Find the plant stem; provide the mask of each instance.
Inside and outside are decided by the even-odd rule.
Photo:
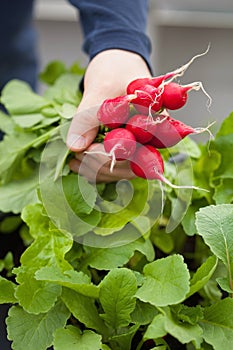
[[[136,350],[140,350],[141,349],[143,344],[144,344],[144,342],[143,337],[140,342],[138,344]]]

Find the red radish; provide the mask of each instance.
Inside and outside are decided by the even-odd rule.
[[[162,105],[162,99],[161,94],[162,96],[160,89],[157,88],[150,85],[144,85],[144,86],[139,89],[140,90],[135,90],[135,93],[136,97],[131,100],[131,103],[133,103],[135,107],[138,111],[139,113],[148,114],[148,108],[150,114],[150,110],[157,112],[161,109]]]
[[[209,101],[207,104],[208,109],[209,108],[211,103],[211,98],[205,90],[201,82],[194,82],[187,85],[181,85],[177,83],[173,82],[169,82],[164,84],[159,87],[162,91],[162,102],[163,108],[168,108],[166,109],[174,110],[178,109],[182,107],[186,104],[188,96],[188,92],[192,90],[196,90],[196,91],[201,89],[205,94],[208,97]]]
[[[123,160],[130,159],[134,153],[136,149],[136,139],[133,133],[125,128],[118,128],[112,130],[107,133],[104,139],[104,147],[107,154],[108,155],[112,158],[112,162],[110,170],[112,171],[113,168],[116,160]]]
[[[155,87],[159,87],[159,85],[163,83],[166,80],[170,78],[175,78],[179,76],[182,76],[184,73],[193,62],[195,59],[204,55],[209,51],[210,46],[209,44],[205,52],[196,55],[190,59],[187,63],[171,72],[166,73],[166,74],[150,78],[139,78],[135,79],[128,84],[127,89],[127,94],[134,94],[135,91],[146,85],[151,85]]]
[[[131,168],[135,175],[146,179],[156,179],[161,180],[161,176],[164,172],[164,163],[162,157],[160,153],[157,149],[150,145],[141,145],[143,146],[139,146],[134,154],[130,163]]]
[[[117,128],[123,124],[125,123],[129,116],[130,110],[130,100],[132,96],[125,95],[123,96],[119,96],[115,98],[110,99],[106,99],[101,105],[97,113],[97,117],[101,124],[105,125],[105,126],[114,129],[112,128]]]
[[[143,144],[147,143],[152,139],[153,135],[154,134],[151,133],[152,129],[153,118],[151,122],[151,120],[148,116],[140,114],[137,114],[133,116],[127,121],[126,128],[126,129],[130,131],[134,134],[136,139],[139,143]],[[153,126],[153,130],[154,132],[154,128]]]
[[[149,142],[150,144],[157,148],[166,148],[171,147],[178,143],[180,141],[186,136],[188,135],[196,132],[195,129],[190,126],[186,125],[180,121],[167,116],[160,115],[158,118],[161,120],[161,123],[157,123],[155,128],[153,130],[153,136],[151,140]]]
[[[179,189],[182,188],[187,188],[203,190],[208,192],[209,191],[195,186],[188,185],[180,186],[173,184],[167,179],[165,178],[164,173],[164,163],[161,155],[159,151],[154,147],[150,145],[140,145],[137,149],[130,161],[130,165],[132,170],[136,176],[141,177],[145,179],[151,180],[156,179],[170,186],[170,187]]]
[[[163,87],[162,100],[163,107],[171,110],[175,110],[180,108],[184,106],[187,101],[188,96],[187,92],[192,89],[192,87],[179,85],[179,84],[174,82],[170,82],[170,83],[164,85]]]
[[[174,77],[172,76],[176,73],[172,72],[167,73],[167,74],[155,77],[149,78],[139,78],[132,81],[128,84],[127,89],[127,94],[134,94],[136,90],[139,90],[146,85],[150,85],[154,87],[158,87],[162,82],[169,78]]]
[[[117,159],[118,161],[125,160],[130,160],[135,151],[137,143],[136,144],[136,139],[133,133],[125,128],[116,128],[106,133],[103,143],[105,152],[101,151],[85,151],[84,154],[100,154],[111,157],[112,161],[111,162],[110,171],[112,172]]]
[[[146,85],[152,85],[151,82],[151,78],[139,78],[134,80],[129,83],[126,90],[127,94],[134,94],[136,90],[140,90],[140,88]]]
[[[185,124],[180,121],[170,117],[170,116],[159,115],[155,121],[155,126],[157,126],[153,128],[153,136],[149,143],[151,145],[157,148],[166,148],[171,147],[175,145],[188,135],[201,133],[207,130],[212,137],[211,133],[208,129],[212,124],[205,128],[194,128],[190,126]]]

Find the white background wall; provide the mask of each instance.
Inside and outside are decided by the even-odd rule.
[[[211,114],[207,110],[206,105],[207,97],[201,92],[192,91],[187,105],[176,113],[176,117],[195,126],[204,126],[215,119],[218,123],[225,118],[233,109],[233,0],[201,0],[190,1],[182,0],[151,0],[151,7],[148,30],[151,38],[153,47],[152,60],[155,74],[161,74],[180,66],[196,54],[205,51],[209,42],[211,45],[209,53],[195,61],[180,82],[185,83],[196,81],[202,81],[205,88],[213,99]],[[86,66],[87,58],[81,49],[82,35],[77,12],[66,0],[36,0],[35,15],[35,24],[38,30],[38,43],[42,69],[50,60],[59,59],[69,64],[78,59],[82,65]]]

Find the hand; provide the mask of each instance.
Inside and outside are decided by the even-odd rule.
[[[103,147],[99,144],[92,144],[98,132],[99,124],[96,114],[101,103],[108,98],[112,98],[125,94],[128,83],[137,78],[144,77],[150,77],[151,75],[147,65],[142,57],[137,54],[122,50],[114,49],[104,51],[100,53],[92,59],[87,68],[84,80],[84,90],[83,97],[78,107],[77,112],[72,121],[68,132],[67,141],[67,146],[75,153],[75,157],[70,163],[70,167],[72,171],[77,172],[86,177],[90,182],[111,182],[123,179],[130,179],[134,176],[129,166],[129,161],[118,161],[115,166],[112,172],[110,172],[110,164],[111,160],[109,157],[93,153],[92,155],[83,153],[84,151],[93,152]]]

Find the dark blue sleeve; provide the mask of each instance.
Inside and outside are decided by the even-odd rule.
[[[83,49],[85,53],[87,53],[90,59],[100,52],[109,49],[121,49],[134,52],[142,56],[151,70],[150,54],[151,52],[151,43],[146,31],[147,29],[147,23],[148,9],[149,5],[148,0],[69,0],[71,4],[75,6],[79,10],[81,23],[83,29],[84,37]]]
[[[0,35],[1,39],[0,46],[0,90],[10,79],[21,79],[27,82],[35,89],[37,85],[38,63],[37,54],[37,35],[32,21],[34,0],[20,0],[14,1],[4,0],[0,0]]]

